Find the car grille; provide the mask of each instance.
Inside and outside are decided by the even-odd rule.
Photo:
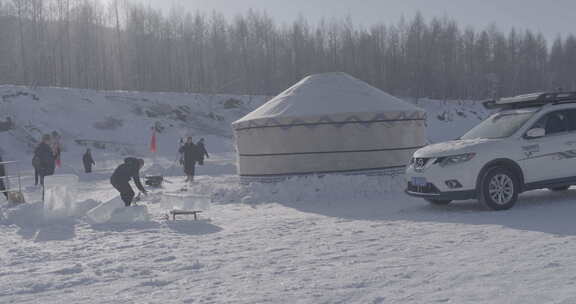
[[[431,183],[427,183],[426,185],[419,186],[413,185],[413,184],[409,182],[407,188],[408,191],[416,193],[431,194],[439,194],[440,192],[436,186]]]

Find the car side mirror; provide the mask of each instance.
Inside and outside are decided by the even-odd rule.
[[[526,137],[531,139],[544,137],[546,134],[546,133],[545,129],[541,128],[533,128],[535,129],[531,129],[526,133]]]

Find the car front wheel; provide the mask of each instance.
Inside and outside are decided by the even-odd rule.
[[[501,167],[494,167],[496,168],[489,169],[482,179],[480,186],[480,202],[492,210],[506,210],[512,208],[515,204],[518,197],[520,187],[517,176],[509,169]]]

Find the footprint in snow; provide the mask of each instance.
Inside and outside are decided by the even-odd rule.
[[[62,275],[68,275],[82,273],[83,271],[83,270],[82,266],[78,264],[72,267],[65,268],[58,270],[52,272],[52,273]]]
[[[156,259],[152,262],[168,262],[173,261],[177,259],[175,256],[167,256],[167,257]]]

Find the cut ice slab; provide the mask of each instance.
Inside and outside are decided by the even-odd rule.
[[[45,177],[45,188],[44,211],[45,217],[53,219],[66,217],[74,215],[76,188],[76,184],[78,183],[78,177],[75,175],[54,175]]]
[[[87,219],[90,224],[100,224],[108,222],[111,219],[112,215],[117,209],[126,208],[124,203],[121,199],[120,196],[116,196],[116,197],[106,202],[102,203],[96,207],[86,213]]]
[[[119,196],[117,196],[109,201],[105,202],[94,208],[87,213],[87,221],[91,224],[118,223],[129,223],[147,221],[151,220],[146,206],[139,206],[125,207],[124,203]]]
[[[109,223],[114,223],[119,224],[124,223],[128,223],[145,222],[150,221],[151,217],[146,206],[133,206],[131,207],[125,207],[114,210],[108,222]]]

